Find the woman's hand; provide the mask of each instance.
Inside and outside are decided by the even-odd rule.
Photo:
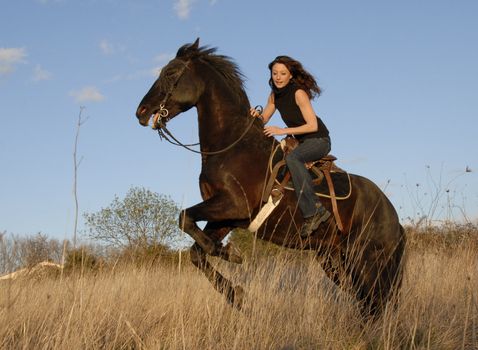
[[[261,115],[261,110],[259,108],[255,107],[251,107],[250,110],[250,115],[256,118],[257,118],[261,117],[262,113]]]
[[[268,126],[264,127],[264,134],[269,137],[275,136],[278,135],[285,135],[286,133],[284,129],[276,126]]]

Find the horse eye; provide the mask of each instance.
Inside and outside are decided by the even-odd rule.
[[[165,79],[171,79],[175,77],[177,72],[172,70],[168,70],[170,71],[162,72],[162,74],[160,74],[160,78]]]

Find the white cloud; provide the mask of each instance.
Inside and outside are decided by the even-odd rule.
[[[114,51],[113,45],[106,40],[102,40],[99,45],[100,48],[103,54],[108,55],[113,54],[115,50]]]
[[[40,81],[47,80],[51,79],[51,73],[48,71],[44,69],[39,65],[36,65],[34,69],[33,77],[33,81]]]
[[[88,87],[85,87],[80,90],[72,91],[70,94],[70,96],[74,97],[77,102],[99,102],[105,99],[105,98],[99,91],[96,87],[92,86]]]
[[[26,53],[24,48],[0,48],[0,62],[11,63],[17,63],[23,61],[24,57],[26,57]]]
[[[24,62],[25,57],[27,56],[25,48],[0,48],[0,76],[8,74],[15,70],[15,65]]]
[[[180,19],[185,19],[189,18],[189,15],[191,10],[192,4],[196,1],[194,0],[174,0],[174,9],[177,15]]]
[[[13,66],[9,65],[5,65],[0,63],[0,76],[5,75],[7,75],[13,72]]]
[[[105,39],[104,39],[100,41],[99,46],[99,47],[101,51],[104,55],[112,55],[118,53],[125,52],[127,48],[121,45],[116,45],[112,43]]]

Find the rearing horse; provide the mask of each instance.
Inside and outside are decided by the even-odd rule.
[[[250,104],[243,87],[243,77],[236,64],[227,57],[216,54],[216,49],[200,47],[198,38],[194,43],[182,46],[178,51],[176,57],[163,68],[159,77],[139,104],[136,115],[141,125],[148,126],[151,118],[159,119],[161,127],[179,114],[193,107],[197,108],[202,169],[199,179],[203,202],[181,211],[179,222],[180,228],[195,240],[190,252],[192,262],[205,273],[216,289],[225,295],[230,303],[241,306],[244,292],[240,286],[235,286],[208,263],[206,255],[217,256],[229,261],[240,263],[242,259],[230,244],[223,246],[222,240],[234,228],[247,228],[261,208],[262,196],[267,179],[271,152],[277,141],[264,135],[262,123],[249,115]],[[335,224],[320,226],[316,232],[304,241],[298,231],[303,221],[294,191],[287,191],[281,201],[256,234],[260,238],[288,248],[315,250],[328,277],[338,285],[354,293],[359,301],[364,315],[378,316],[388,300],[401,283],[401,263],[405,242],[404,232],[394,208],[382,191],[368,179],[357,175],[350,175],[353,190],[349,198],[338,203],[338,210],[347,234],[339,232]],[[330,200],[321,198],[323,205],[331,212]],[[207,221],[203,230],[198,227],[197,221]]]

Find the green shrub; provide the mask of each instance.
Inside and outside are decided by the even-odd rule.
[[[142,245],[138,246],[133,246],[127,247],[120,251],[116,258],[114,259],[118,264],[127,265],[133,264],[137,267],[142,267],[151,268],[158,265],[165,266],[171,266],[177,264],[179,260],[179,252],[172,250],[165,245],[157,244],[152,244],[145,246]]]
[[[64,272],[87,271],[96,271],[100,269],[104,264],[103,259],[99,257],[92,253],[90,249],[86,247],[81,247],[69,250],[66,254],[64,268]]]

